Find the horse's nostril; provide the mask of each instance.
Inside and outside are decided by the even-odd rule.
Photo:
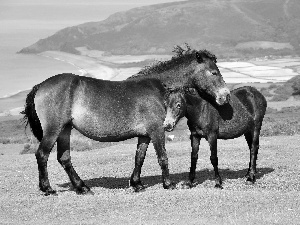
[[[174,128],[173,127],[170,123],[166,125],[165,124],[165,129],[166,131],[170,131]]]
[[[230,94],[227,94],[226,99],[227,102],[231,101],[230,100]]]

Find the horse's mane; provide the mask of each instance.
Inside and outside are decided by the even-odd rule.
[[[151,65],[147,66],[142,69],[136,74],[129,77],[129,79],[132,78],[151,74],[156,73],[162,73],[169,70],[184,64],[188,64],[192,61],[197,59],[196,55],[200,56],[202,58],[206,58],[211,60],[216,63],[217,59],[215,55],[211,53],[207,50],[206,49],[197,51],[198,50],[192,50],[190,46],[188,44],[184,44],[186,45],[186,49],[185,49],[178,45],[174,47],[173,51],[175,54],[170,60],[164,61],[157,61],[155,62]]]
[[[166,101],[172,93],[177,92],[181,93],[183,95],[188,91],[188,87],[184,86],[176,86],[174,87],[166,88],[164,96],[164,102],[166,102]]]

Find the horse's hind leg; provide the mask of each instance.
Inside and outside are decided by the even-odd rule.
[[[47,163],[49,156],[50,153],[57,139],[58,135],[56,132],[50,132],[49,130],[45,130],[43,137],[35,154],[37,160],[39,175],[39,186],[41,191],[45,192],[45,195],[56,194],[56,191],[52,189],[48,178]]]
[[[72,184],[76,190],[77,195],[78,194],[84,194],[88,193],[93,194],[89,187],[88,188],[80,178],[73,167],[71,162],[70,149],[70,137],[72,126],[67,124],[60,134],[57,140],[57,159],[58,161],[62,166],[68,175]]]
[[[132,186],[137,193],[145,188],[141,182],[140,179],[141,170],[146,154],[147,149],[150,142],[150,138],[148,137],[139,137],[137,147],[135,159],[135,167],[131,176],[130,183],[131,187]]]
[[[218,165],[217,148],[217,134],[215,133],[213,133],[208,135],[207,140],[209,142],[211,153],[210,159],[212,166],[213,164],[215,175],[215,188],[219,188],[222,189],[222,180],[219,173]]]
[[[256,165],[257,157],[259,146],[259,141],[260,129],[260,125],[259,128],[256,127],[253,132],[249,132],[245,133],[245,137],[250,150],[250,158],[248,171],[246,175],[247,181],[247,182],[254,183],[255,183]]]

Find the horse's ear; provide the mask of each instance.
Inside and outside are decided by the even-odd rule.
[[[166,84],[162,82],[162,86],[163,85],[165,89],[167,89],[167,85]]]
[[[198,63],[202,63],[207,60],[211,60],[215,63],[217,63],[217,58],[216,56],[205,49],[203,50],[199,50],[201,51],[196,52],[196,58],[198,62]]]
[[[198,63],[203,63],[204,61],[204,59],[203,54],[201,54],[198,52],[196,52],[196,58]]]
[[[188,86],[184,86],[183,89],[184,94],[185,93],[189,93],[190,91],[189,92],[189,87]]]

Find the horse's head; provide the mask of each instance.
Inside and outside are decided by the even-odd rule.
[[[175,54],[169,61],[159,61],[150,66],[144,68],[137,74],[131,77],[130,79],[138,79],[145,76],[157,78],[164,82],[169,87],[175,84],[183,86],[187,86],[191,88],[195,88],[201,97],[205,97],[210,98],[219,105],[222,105],[228,102],[230,96],[230,92],[226,85],[220,72],[216,64],[216,56],[206,50],[197,51],[195,50],[191,50],[190,46],[186,43],[186,50],[179,46],[176,46],[173,51]]]
[[[227,87],[219,70],[216,64],[216,56],[205,50],[195,52],[195,56],[197,63],[193,65],[195,66],[194,71],[191,77],[192,84],[199,93],[207,96],[214,99],[218,105],[222,105],[228,102],[230,98],[230,91]]]
[[[166,131],[172,131],[176,125],[179,120],[180,119],[185,115],[186,109],[186,103],[184,89],[182,88],[177,88],[173,89],[167,89],[165,96],[166,117],[164,122],[163,125]]]

